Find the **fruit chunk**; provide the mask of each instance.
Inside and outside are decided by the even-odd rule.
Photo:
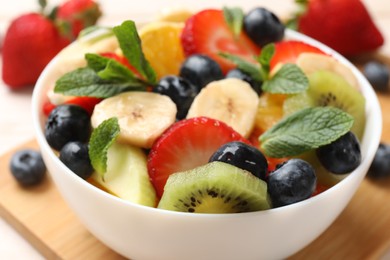
[[[255,176],[265,181],[268,167],[267,161],[265,157],[259,150],[252,146],[242,142],[234,141],[226,144],[222,146],[210,157],[209,162],[216,161],[224,162],[235,166],[239,168],[247,171],[251,173]]]
[[[268,181],[268,187],[273,206],[278,207],[289,205],[309,198],[315,190],[317,181],[314,168],[310,164],[303,160],[299,159],[290,159],[282,164],[274,171],[270,173]]]
[[[360,165],[361,161],[361,156],[360,145],[356,137],[351,131],[347,133],[335,141],[327,145],[318,148],[316,151],[317,156],[322,165],[329,171],[335,174],[344,174],[349,173],[356,169]]]
[[[278,64],[292,63],[296,63],[297,58],[303,53],[309,53],[326,54],[316,47],[313,46],[306,43],[294,40],[288,40],[286,41],[279,42],[275,44],[275,52],[272,58],[270,63],[270,67],[271,71],[276,68]]]
[[[306,75],[308,75],[314,72],[321,70],[325,70],[336,73],[342,77],[352,86],[359,90],[360,89],[359,84],[355,76],[350,69],[334,58],[330,56],[314,53],[303,53],[298,56],[296,62],[297,66],[299,66]]]
[[[204,116],[219,120],[229,125],[236,131],[245,137],[249,136],[253,127],[257,110],[259,99],[257,94],[247,82],[234,78],[230,78],[212,82],[202,89],[200,93],[195,98],[187,114],[187,118],[191,118],[195,117]]]
[[[158,195],[161,196],[167,179],[172,173],[189,170],[207,163],[211,155],[221,146],[226,143],[233,141],[241,141],[246,143],[250,143],[238,133],[224,123],[214,119],[203,117],[198,117],[180,121],[171,126],[154,144],[149,154],[148,161],[148,169],[150,177]]]
[[[27,149],[25,150],[20,150],[13,154],[10,161],[10,170],[13,176],[17,182],[24,186],[31,186],[36,185],[42,182],[46,174],[46,167],[41,155],[38,151]]]
[[[129,145],[123,144],[116,142],[108,149],[107,158],[107,171],[102,178],[96,171],[91,177],[94,181],[100,185],[106,190],[115,195],[125,200],[133,202],[142,205],[153,207],[156,205],[156,196],[154,188],[150,182],[147,170],[147,159],[142,149]]]
[[[170,176],[165,187],[164,193],[158,205],[158,208],[176,211],[196,213],[234,213],[255,211],[269,209],[270,205],[267,192],[267,184],[263,181],[246,171],[222,162],[212,162],[189,171],[177,173]]]
[[[255,128],[260,134],[264,132],[270,128],[275,124],[282,118],[284,113],[283,110],[283,105],[285,98],[286,100],[286,95],[280,94],[263,93],[259,99],[259,103],[256,115],[255,124]]]
[[[279,41],[283,39],[284,35],[285,26],[283,24],[275,14],[264,8],[259,7],[249,11],[247,15],[244,18],[244,29],[247,34],[259,47],[263,47],[267,44]]]
[[[236,38],[228,26],[224,19],[224,15],[222,10],[207,9],[199,12],[194,15],[187,20],[181,36],[182,45],[186,56],[189,56],[195,54],[203,54],[209,56],[220,64],[223,72],[225,73],[237,66],[218,55],[219,52],[226,52],[240,57],[249,61],[255,62],[252,56],[260,54],[260,49],[251,41],[247,35],[243,32]]]
[[[87,111],[80,107],[80,106],[64,104],[59,106],[52,110],[46,122],[45,129],[45,137],[48,143],[52,148],[57,150],[61,150],[64,145],[71,141],[87,142],[90,135],[91,126],[90,125],[90,117]]]
[[[139,30],[139,36],[141,40],[143,52],[146,58],[156,73],[158,78],[169,75],[179,75],[180,66],[184,60],[184,53],[180,41],[180,37],[183,27],[183,23],[157,22],[153,22],[146,25]]]
[[[95,128],[105,120],[113,117],[117,117],[119,122],[120,128],[119,140],[139,147],[150,148],[155,140],[175,121],[177,111],[176,106],[169,97],[155,93],[134,91],[132,92],[127,92],[105,99],[96,105],[91,120],[92,126]]]
[[[346,56],[350,56],[360,54],[363,52],[372,51],[381,46],[384,42],[384,38],[376,26],[364,4],[361,0],[313,0],[307,1],[307,8],[305,13],[298,19],[298,30],[303,33],[320,41]]]
[[[333,106],[339,108],[353,116],[354,120],[354,123],[351,130],[358,138],[362,137],[364,131],[365,121],[365,100],[361,93],[353,87],[342,77],[332,72],[326,71],[319,71],[309,75],[310,88],[305,92],[292,96],[285,101],[284,106],[284,110],[285,114],[289,114],[300,109],[313,106]]]

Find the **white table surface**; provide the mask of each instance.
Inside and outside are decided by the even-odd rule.
[[[141,1],[127,0],[97,0],[101,5],[104,14],[99,23],[107,25],[118,25],[122,20],[131,19],[141,23],[155,18],[163,8],[172,7],[184,7],[196,10],[205,7],[240,6],[247,10],[255,6],[261,6],[268,7],[280,16],[285,16],[294,10],[294,0],[276,0],[272,1],[266,0],[234,0],[210,0],[206,1],[172,0],[145,0]],[[34,138],[30,108],[32,88],[28,88],[21,91],[11,91],[5,86],[3,81],[0,78],[0,156],[12,148]],[[9,225],[4,220],[0,218],[0,259],[44,259],[41,255],[21,236]],[[11,20],[20,14],[37,10],[38,6],[38,0],[0,0],[0,41],[4,37],[5,31]],[[382,49],[383,53],[390,55],[390,1],[386,0],[363,0],[375,19],[378,26],[383,33],[387,43]],[[49,4],[54,5],[60,2],[60,0],[48,0]],[[0,64],[0,74],[1,72],[1,62]]]

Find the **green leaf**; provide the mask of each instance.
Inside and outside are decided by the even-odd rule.
[[[240,8],[232,8],[224,7],[223,10],[224,18],[230,29],[233,33],[236,38],[241,34],[242,29],[243,25],[244,13],[242,9]]]
[[[120,132],[120,127],[117,118],[111,118],[102,122],[92,133],[89,143],[89,156],[93,167],[97,173],[103,176],[106,171],[107,167],[107,151],[117,138]]]
[[[312,107],[301,110],[283,119],[258,138],[261,144],[261,148],[267,156],[278,158],[294,156],[330,143],[347,133],[352,127],[354,120],[352,116],[337,108],[328,106],[329,107]]]
[[[263,82],[263,78],[261,76],[259,68],[256,64],[251,63],[243,59],[238,56],[227,53],[221,52],[220,51],[219,55],[224,58],[229,60],[235,64],[236,64],[238,68],[244,72],[249,75],[255,80],[259,82]]]
[[[145,84],[141,80],[137,78],[133,72],[127,67],[123,65],[119,62],[115,60],[95,54],[86,54],[85,57],[87,61],[87,66],[95,71],[100,78],[111,82],[126,83],[131,83],[136,85],[142,86]]]
[[[309,88],[309,80],[303,72],[297,65],[293,64],[284,64],[271,79],[267,80],[262,86],[262,90],[266,92],[284,94],[294,94],[302,92]]]
[[[275,51],[275,45],[271,43],[272,44],[266,44],[268,45],[264,46],[258,58],[258,62],[259,62],[262,68],[265,72],[267,74],[269,73],[270,69],[270,64],[271,60],[274,55]]]
[[[113,31],[117,38],[124,55],[128,60],[143,77],[152,84],[155,84],[157,81],[156,73],[155,72],[146,59],[144,55],[142,50],[141,41],[137,32],[135,24],[133,21],[125,21],[119,26],[114,27]]]
[[[126,91],[133,90],[141,90],[145,88],[139,84],[135,84],[134,82],[114,82],[105,80],[99,77],[97,73],[91,68],[86,67],[84,68],[80,68],[65,74],[60,78],[56,82],[54,90],[55,93],[61,93],[65,95],[76,96],[89,96],[101,98],[105,98],[113,96]]]
[[[101,25],[95,25],[87,27],[81,31],[80,32],[78,36],[78,38],[83,38],[87,36],[91,35],[94,33],[99,32],[99,34],[97,36],[91,37],[92,38],[87,41],[92,44],[99,41],[105,38],[113,36],[114,34],[112,30],[112,28],[100,26]]]

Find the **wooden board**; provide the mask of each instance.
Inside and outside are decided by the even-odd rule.
[[[0,215],[28,240],[43,256],[49,259],[124,259],[108,248],[91,235],[82,225],[67,206],[59,194],[51,180],[47,177],[43,185],[34,188],[26,189],[19,186],[12,177],[9,171],[9,159],[16,150],[28,148],[38,149],[37,143],[33,140],[0,157]],[[362,184],[350,203],[328,230],[312,243],[301,251],[294,255],[290,259],[381,259],[390,249],[390,180],[379,182],[364,180]],[[382,106],[384,129],[390,129],[390,115],[386,112],[390,110],[390,94],[378,94]],[[382,141],[390,142],[390,131],[384,131],[382,135]],[[386,57],[377,56],[377,58],[390,64]],[[354,62],[364,62],[367,58],[363,58]]]

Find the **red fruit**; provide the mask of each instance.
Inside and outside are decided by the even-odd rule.
[[[86,97],[82,96],[84,97],[75,97],[66,101],[64,104],[72,104],[77,105],[83,108],[87,111],[89,115],[92,115],[95,106],[103,99],[99,98],[91,97]],[[56,106],[48,101],[44,103],[43,108],[43,112],[47,117],[50,113]]]
[[[229,28],[224,19],[223,11],[219,10],[207,9],[209,10],[204,10],[194,15],[187,20],[181,35],[182,46],[186,56],[189,56],[193,54],[204,54],[215,60],[221,67],[224,73],[237,66],[218,55],[219,52],[225,52],[239,56],[249,61],[255,62],[256,61],[252,58],[260,53],[260,49],[247,37],[243,31],[237,38]]]
[[[180,121],[171,126],[155,143],[151,149],[148,158],[148,170],[150,178],[156,190],[158,196],[162,196],[165,184],[169,176],[173,173],[192,169],[199,166],[206,164],[213,153],[222,145],[231,141],[241,141],[249,144],[249,141],[243,137],[226,124],[217,120],[205,117],[198,117]]]
[[[307,52],[314,53],[322,54],[326,55],[325,53],[316,47],[313,46],[303,42],[290,40],[288,41],[284,41],[276,43],[275,44],[275,53],[271,60],[270,65],[271,70],[279,63],[285,64],[286,63],[295,63],[300,54]]]
[[[81,30],[85,28],[96,24],[97,21],[102,14],[99,7],[97,3],[92,0],[69,0],[58,7],[57,18],[61,25],[64,34],[71,39],[76,39]]]
[[[36,13],[30,13],[21,16],[11,22],[4,39],[2,50],[2,57],[3,61],[2,74],[3,81],[11,88],[16,89],[27,85],[31,85],[35,83],[43,69],[54,56],[63,48],[70,43],[67,39],[61,37],[53,22],[40,14]]]
[[[347,56],[351,56],[374,50],[381,46],[384,42],[384,38],[374,23],[362,1],[358,0],[308,0],[307,11],[298,19],[298,30],[303,33],[320,41],[334,49],[343,55]]]

